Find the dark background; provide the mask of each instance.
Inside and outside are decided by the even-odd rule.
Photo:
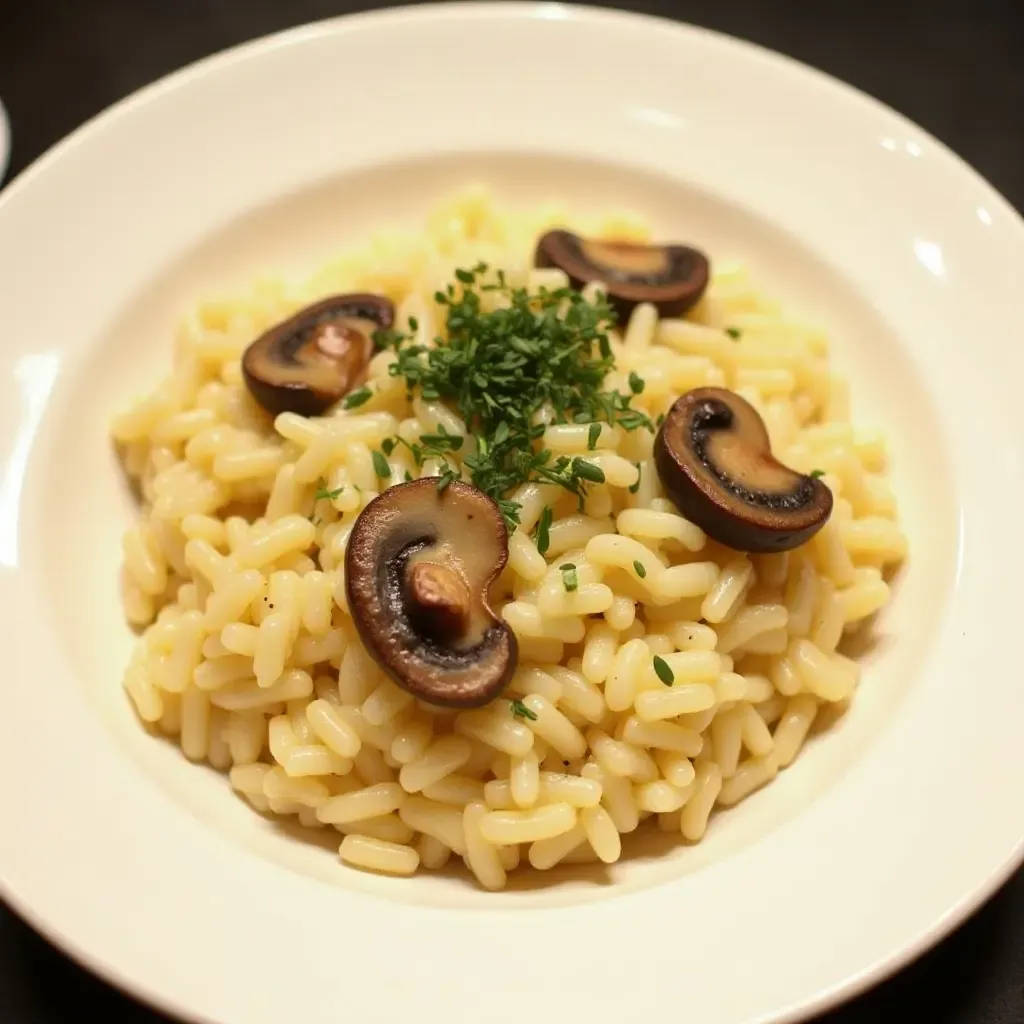
[[[845,2],[830,0],[636,0],[616,5],[681,19],[755,41],[834,74],[900,110],[966,158],[1020,209],[1024,208],[1024,4],[1021,0]],[[317,0],[0,0],[0,94],[12,122],[13,147],[11,172],[16,174],[66,133],[119,98],[186,63],[242,41],[300,23],[381,4]],[[890,1020],[918,1024],[1024,1024],[1024,872],[1020,874],[959,932],[890,982],[829,1017],[821,1024],[866,1024]],[[0,905],[0,1024],[55,1024],[86,1013],[131,1024],[159,1024],[163,1019],[133,1004],[65,959]],[[74,870],[74,843],[88,838],[68,836],[68,870]],[[955,834],[948,849],[934,851],[934,856],[955,856]]]

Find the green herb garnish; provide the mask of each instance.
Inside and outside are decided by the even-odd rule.
[[[440,495],[450,484],[461,478],[456,471],[446,464],[444,468],[438,476],[437,490]]]
[[[734,340],[740,339],[742,335],[741,329],[734,327],[728,327],[725,329],[725,333]]]
[[[461,449],[465,439],[460,435],[449,434],[443,425],[439,424],[436,432],[420,435],[420,443],[412,443],[399,436],[385,441],[382,446],[386,454],[390,455],[392,449],[400,444],[408,449],[418,467],[421,467],[427,458],[440,458],[447,466],[447,454]]]
[[[455,272],[456,282],[434,298],[445,311],[445,335],[429,347],[415,343],[413,336],[392,331],[377,332],[375,343],[396,353],[388,373],[404,379],[410,393],[417,389],[425,400],[442,401],[460,415],[476,444],[462,459],[471,483],[498,501],[509,529],[519,524],[519,505],[506,496],[524,482],[539,481],[560,485],[583,501],[588,482],[604,483],[604,472],[584,460],[558,456],[539,446],[546,426],[536,419],[542,409],[551,423],[593,423],[588,435],[594,445],[604,422],[627,429],[653,428],[649,417],[630,406],[632,396],[603,388],[604,379],[615,364],[607,330],[614,322],[614,314],[603,295],[592,303],[571,287],[531,294],[525,289],[508,287],[500,271],[492,283],[483,264]],[[418,445],[420,459],[429,455],[443,459],[463,447],[463,440],[439,430],[422,437]],[[500,292],[506,300],[499,309],[484,311],[481,296],[487,292]]]
[[[573,592],[577,590],[579,586],[578,574],[576,566],[572,563],[565,563],[558,567],[562,575],[564,589],[568,592]]]
[[[655,655],[653,659],[653,665],[655,672],[662,683],[668,686],[672,686],[674,682],[674,673],[668,664],[662,657]]]
[[[442,456],[447,452],[460,450],[463,446],[464,438],[460,435],[449,434],[443,424],[438,424],[437,432],[420,435],[420,441],[423,446],[423,454],[429,456]]]
[[[646,577],[647,571],[643,563],[638,560],[634,560],[633,567],[636,574],[641,579]]]
[[[391,470],[386,458],[381,451],[374,450],[372,454],[373,464],[375,472],[378,477],[385,478],[390,476]]]
[[[334,501],[344,490],[344,486],[331,490],[327,489],[325,481],[321,478],[318,482],[318,487],[314,497],[314,501],[325,500]]]
[[[519,699],[514,699],[510,702],[511,712],[512,716],[516,718],[523,718],[536,721],[538,716]]]
[[[577,456],[572,463],[572,474],[579,479],[600,483],[605,483],[605,473],[598,467]]]
[[[553,517],[553,509],[549,506],[545,506],[540,515],[537,528],[536,539],[536,545],[539,553],[543,555],[548,551],[550,543],[550,537],[549,532]]]
[[[589,427],[587,445],[588,450],[594,450],[601,435],[602,427],[600,423],[594,422]]]
[[[825,471],[821,469],[813,469],[809,475],[812,479],[819,479],[825,475]]]
[[[356,390],[349,393],[342,402],[343,408],[347,410],[357,408],[367,402],[372,397],[373,393],[369,387],[363,386]]]
[[[629,375],[628,381],[632,394],[641,394],[644,390],[645,386],[645,382],[639,375],[632,371]]]
[[[628,488],[629,493],[635,494],[639,491],[642,475],[641,463],[635,463],[638,473],[636,482]]]

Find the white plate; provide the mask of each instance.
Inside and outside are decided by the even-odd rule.
[[[10,136],[9,125],[3,103],[0,101],[0,183],[2,183],[7,168],[10,149]]]
[[[220,1024],[360,1020],[616,1021],[678,1015],[707,1024],[792,1021],[865,987],[947,932],[1009,874],[1022,857],[1024,693],[1011,643],[1020,625],[1024,341],[1019,271],[1024,262],[1024,226],[1004,200],[947,150],[903,118],[824,76],[751,46],[702,31],[621,14],[559,6],[458,5],[397,10],[317,25],[243,47],[181,72],[117,106],[49,153],[0,196],[0,601],[5,659],[0,737],[2,893],[37,927],[104,975],[172,1013]],[[119,532],[132,513],[105,437],[109,415],[169,362],[175,318],[199,295],[264,272],[315,262],[376,223],[405,223],[444,190],[483,175],[512,200],[566,197],[585,205],[638,206],[663,229],[748,260],[770,288],[830,327],[854,384],[857,415],[890,431],[912,556],[852,713],[775,785],[723,817],[699,847],[626,860],[601,883],[585,875],[494,896],[452,879],[386,880],[341,869],[334,853],[290,838],[241,806],[218,775],[194,767],[136,726],[118,683],[128,643],[115,596]]]

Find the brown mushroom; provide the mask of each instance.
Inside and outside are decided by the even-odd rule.
[[[833,506],[832,491],[817,478],[796,473],[773,458],[766,428],[757,411],[740,396],[726,389],[709,387],[692,390],[675,401],[657,435],[653,454],[662,486],[684,516],[701,527],[710,537],[731,548],[751,552],[776,552],[792,549],[810,539],[828,520]]]
[[[620,241],[585,239],[569,231],[560,229],[547,232],[538,242],[535,257],[536,267],[556,267],[563,270],[577,290],[592,281],[603,282],[609,301],[623,323],[636,306],[645,302],[654,304],[661,316],[681,316],[700,300],[708,284],[710,269],[707,257],[698,250],[683,245],[651,245]]]
[[[389,328],[394,322],[394,307],[386,297],[372,294],[349,294],[331,297],[305,308],[267,331],[250,344],[243,355],[242,368],[246,385],[256,401],[273,415],[288,411],[307,416],[319,415],[362,382],[373,351],[373,335],[376,330]]]
[[[496,503],[480,490],[463,482],[452,482],[440,492],[436,478],[425,478],[388,488],[366,506],[354,524],[346,550],[345,573],[349,608],[362,642],[375,661],[396,684],[425,702],[444,707],[477,707],[494,699],[510,681],[517,662],[517,642],[510,628],[496,616],[489,603],[489,589],[506,564],[508,553],[506,528]]]

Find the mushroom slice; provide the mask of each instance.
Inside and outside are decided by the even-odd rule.
[[[389,328],[394,322],[394,307],[386,297],[373,294],[348,294],[328,298],[306,308],[271,328],[250,344],[243,355],[242,368],[246,385],[256,401],[272,415],[288,411],[307,416],[319,415],[363,381],[373,350],[373,335],[376,330]]]
[[[833,505],[832,492],[818,479],[798,473],[778,462],[772,455],[767,430],[757,411],[739,395],[722,388],[696,388],[675,400],[655,440],[655,462],[664,489],[683,514],[714,539],[734,549],[751,552],[776,552],[795,548],[812,537],[828,521]]]
[[[517,642],[510,628],[496,616],[489,603],[489,589],[506,564],[508,553],[506,528],[496,503],[469,483],[453,482],[439,492],[436,478],[425,478],[388,488],[366,506],[354,524],[346,550],[345,572],[348,603],[356,628],[369,654],[395,683],[425,702],[444,707],[475,707],[488,703],[505,688],[517,664]]]
[[[600,281],[606,288],[608,300],[623,322],[636,306],[645,302],[655,304],[660,316],[681,316],[700,300],[708,284],[710,269],[708,258],[698,250],[680,245],[650,245],[608,240],[587,240],[565,229],[547,231],[538,241],[534,263],[538,267],[556,267],[563,270],[577,290],[592,281]]]

